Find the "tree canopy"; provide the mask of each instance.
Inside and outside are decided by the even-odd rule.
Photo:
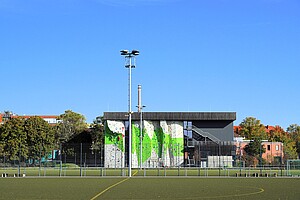
[[[48,152],[52,150],[54,146],[54,131],[52,127],[44,120],[42,118],[38,117],[34,116],[36,117],[31,117],[25,121],[25,130],[27,137],[28,153],[28,157],[32,159],[33,160],[37,160],[41,156],[45,156]]]
[[[54,146],[54,133],[52,128],[46,121],[39,117],[32,117],[26,120],[21,117],[13,118],[7,121],[1,125],[0,130],[0,154],[6,157],[7,160],[19,160],[22,158],[37,160],[42,156],[44,156],[52,150]]]
[[[253,117],[246,117],[240,124],[241,129],[240,132],[241,136],[244,136],[245,138],[250,140],[255,139],[267,139],[267,136],[265,130],[265,126],[262,124],[261,124],[260,120],[257,119]]]
[[[58,119],[60,120],[59,125],[58,123],[57,128],[56,135],[60,143],[64,143],[71,139],[71,137],[75,136],[75,135],[80,133],[85,130],[88,126],[87,125],[86,120],[84,116],[78,113],[76,113],[70,110],[66,110],[65,113],[60,115]]]
[[[12,160],[17,160],[19,159],[21,155],[27,157],[28,153],[27,136],[25,130],[24,123],[24,119],[18,118],[14,118],[12,119],[7,121],[1,126],[0,131],[0,146],[2,150],[1,153],[3,157],[4,155],[7,159]]]
[[[291,138],[295,143],[296,150],[299,158],[300,156],[300,126],[297,124],[291,124],[287,129],[287,133],[289,134]]]
[[[247,154],[247,156],[249,156],[253,159],[247,159],[249,163],[254,164],[256,164],[254,163],[262,159],[262,154],[265,153],[265,149],[263,145],[262,144],[262,140],[259,138],[254,138],[254,140],[251,140],[249,144],[245,146],[245,148],[244,149]]]
[[[92,149],[95,150],[99,150],[102,145],[103,147],[104,143],[104,126],[102,122],[102,118],[100,117],[97,118],[97,119],[93,121],[93,122],[90,126],[91,131],[90,133],[92,137]]]

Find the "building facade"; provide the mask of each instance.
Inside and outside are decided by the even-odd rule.
[[[283,143],[281,142],[275,142],[263,141],[261,144],[261,148],[265,151],[261,153],[261,157],[266,163],[264,164],[273,165],[281,165],[283,161],[284,154],[283,147]],[[236,149],[236,154],[238,158],[243,157],[246,153],[244,149],[250,142],[249,140],[241,140],[235,142],[237,148]]]
[[[45,120],[48,124],[53,125],[57,125],[55,124],[59,123],[58,117],[60,116],[54,115],[17,115],[10,112],[5,112],[0,114],[0,124],[4,123],[6,121],[13,118],[20,118],[27,119],[31,117],[39,117]]]
[[[142,123],[140,113],[132,113],[132,168],[143,167],[165,167],[188,166],[217,167],[224,166],[232,166],[233,158],[235,151],[235,147],[233,141],[233,122],[236,118],[236,112],[142,112]],[[105,161],[104,166],[110,168],[116,168],[128,166],[129,149],[128,140],[128,117],[126,112],[104,112],[103,118],[105,122],[105,148],[104,153]],[[142,125],[142,132],[140,127]]]
[[[283,163],[284,153],[283,143],[282,142],[262,141],[261,144],[261,148],[265,150],[261,152],[261,159],[263,159],[265,163],[265,164],[272,165],[280,165]],[[245,137],[241,137],[240,135],[241,127],[239,126],[234,126],[234,139],[236,147],[236,154],[238,159],[241,160],[241,159],[246,153],[244,149],[250,142],[251,140],[246,139]],[[265,132],[268,134],[272,134],[272,131],[274,131],[276,126],[272,126],[268,125],[266,126],[265,127]]]

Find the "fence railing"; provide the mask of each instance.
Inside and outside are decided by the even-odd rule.
[[[190,149],[187,144],[180,152],[179,149],[180,145],[173,144],[172,148],[165,150],[163,143],[160,154],[160,157],[158,152],[156,157],[150,157],[142,166],[134,167],[133,170],[134,176],[234,176],[238,177],[261,176],[267,177],[280,176],[300,176],[300,161],[289,161],[284,164],[269,164],[259,163],[255,166],[249,166],[240,157],[235,155],[235,149],[233,145],[224,143],[202,142],[204,141],[193,144]],[[6,156],[0,153],[0,173],[2,177],[10,176],[14,176],[18,177],[23,176],[93,176],[128,176],[128,155],[125,147],[125,151],[122,155],[117,148],[113,148],[112,157],[121,154],[123,165],[119,165],[116,159],[111,157],[112,162],[109,167],[105,166],[105,147],[100,145],[98,146],[91,146],[91,144],[84,144],[65,144],[59,149],[53,150],[48,155],[38,157],[34,159],[24,156],[20,153],[15,159],[10,159]],[[41,151],[38,155],[44,155]],[[146,154],[148,152],[142,151]]]
[[[289,171],[285,168],[277,167],[272,167],[256,168],[252,167],[242,168],[211,168],[189,167],[181,167],[173,168],[159,167],[157,168],[144,168],[132,169],[132,176],[141,177],[152,176],[156,177],[159,176],[163,177],[176,176],[180,176],[207,177],[211,176],[234,177],[276,177],[291,176],[291,171],[294,176],[300,177],[300,169]],[[50,167],[1,167],[0,170],[1,177],[47,177],[51,176],[64,177],[76,176],[81,177],[93,177],[128,176],[128,168],[122,168],[114,169],[101,167],[73,166],[68,166],[60,165],[62,166]]]

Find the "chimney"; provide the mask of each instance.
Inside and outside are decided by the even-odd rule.
[[[141,85],[138,85],[138,112],[140,113],[142,108],[141,97]]]

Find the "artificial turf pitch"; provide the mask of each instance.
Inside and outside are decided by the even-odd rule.
[[[211,178],[173,177],[153,177],[111,178],[29,178],[0,178],[0,199],[92,199],[176,199],[270,199],[300,199],[300,178]]]

